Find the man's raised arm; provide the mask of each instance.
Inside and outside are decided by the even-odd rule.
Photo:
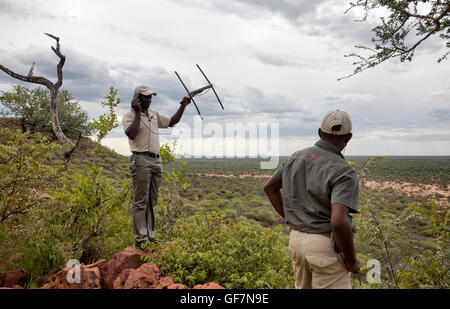
[[[186,106],[191,103],[191,98],[187,96],[185,97],[184,97],[180,103],[180,106],[176,113],[170,118],[169,127],[173,127],[175,125],[179,122],[181,118],[183,113]]]

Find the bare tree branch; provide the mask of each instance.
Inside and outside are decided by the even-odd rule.
[[[32,83],[44,85],[49,89],[50,93],[50,106],[51,122],[53,130],[59,142],[63,144],[72,145],[72,143],[65,135],[62,131],[60,126],[58,114],[58,98],[59,88],[61,87],[63,80],[62,68],[63,68],[65,61],[65,57],[60,51],[59,37],[53,35],[48,33],[43,33],[46,35],[56,40],[56,47],[50,46],[54,53],[58,56],[60,60],[57,66],[57,73],[58,79],[56,83],[52,83],[49,79],[39,76],[33,76],[34,62],[27,76],[16,73],[11,70],[0,64],[0,69],[12,77],[19,80]],[[71,151],[69,149],[65,151]]]

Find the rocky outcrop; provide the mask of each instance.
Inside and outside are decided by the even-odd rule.
[[[100,268],[101,276],[101,283],[102,287],[109,289],[113,289],[115,280],[121,273],[123,271],[127,269],[136,269],[140,267],[144,262],[141,258],[142,254],[143,255],[151,256],[149,253],[135,247],[128,247],[114,255],[114,257]]]
[[[93,264],[91,265],[79,265],[72,268],[68,267],[53,275],[48,278],[44,283],[42,287],[44,289],[101,289],[100,278],[101,278],[99,268]],[[77,271],[80,271],[78,276]]]
[[[110,261],[102,260],[96,263],[87,265],[81,264],[72,268],[67,267],[43,281],[41,288],[46,289],[150,289],[189,289],[186,285],[175,283],[173,278],[162,275],[157,265],[152,262],[145,263],[140,257],[146,255],[151,257],[151,254],[135,247],[128,247],[117,253]],[[29,279],[29,274],[23,270],[0,274],[0,287],[11,288],[21,288],[24,282]],[[224,288],[216,283],[211,282],[206,284],[200,284],[194,287],[194,289],[222,289]]]
[[[28,272],[22,269],[14,271],[9,271],[4,273],[0,273],[0,287],[11,288],[16,288],[22,286],[27,281],[28,281],[30,276]]]
[[[114,288],[117,289],[187,289],[187,285],[179,284],[174,283],[173,278],[169,277],[162,277],[159,269],[157,265],[151,262],[142,264],[139,268],[135,269],[127,269],[122,272],[116,279],[114,283]]]
[[[139,268],[130,270],[127,274],[129,274],[125,276],[119,281],[123,282],[123,285],[115,284],[115,288],[134,289],[150,289],[154,287],[158,284],[160,277],[160,272],[156,264],[152,263],[143,263]]]

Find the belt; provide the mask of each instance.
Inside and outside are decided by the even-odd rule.
[[[321,235],[325,236],[329,238],[331,238],[331,232],[327,232],[329,233],[322,233],[318,234]]]
[[[161,155],[150,152],[137,152],[133,151],[132,153],[138,155],[143,155],[154,158],[159,158],[160,156]]]
[[[325,233],[318,233],[315,235],[320,235],[325,236],[329,238],[332,238],[332,234],[331,232],[327,232]],[[294,230],[301,233],[305,233],[305,232],[300,231],[296,229],[292,229]],[[314,233],[307,233],[308,234],[316,234]]]

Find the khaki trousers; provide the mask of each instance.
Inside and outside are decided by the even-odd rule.
[[[133,182],[134,196],[132,204],[133,234],[135,241],[139,241],[148,240],[155,237],[154,235],[155,221],[153,208],[156,206],[158,197],[158,189],[162,180],[162,165],[161,158],[153,158],[143,155],[132,154],[130,161],[130,169]]]
[[[315,234],[305,233],[295,230],[291,230],[289,245],[288,250],[293,262],[293,268],[296,279],[295,288],[300,289],[351,289],[350,274],[344,265],[342,256],[334,251],[334,243],[331,235],[321,234]]]

